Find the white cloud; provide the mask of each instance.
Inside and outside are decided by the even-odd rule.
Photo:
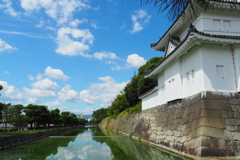
[[[8,71],[6,71],[5,74],[10,74],[10,72]]]
[[[125,28],[126,27],[126,23],[124,23],[120,28],[121,30]]]
[[[95,112],[95,109],[87,107],[86,109],[79,109],[71,110],[72,113],[79,114],[83,113],[85,115],[89,115],[93,113],[94,110]]]
[[[52,109],[59,108],[61,111],[67,109],[67,107],[66,107],[58,101],[54,101],[52,102],[48,102],[44,104],[49,107],[47,108],[51,110]]]
[[[43,26],[44,24],[44,20],[42,18],[40,22],[38,22],[40,23],[35,26],[38,27],[38,28]]]
[[[34,80],[35,79],[34,76],[30,75],[28,75],[29,80]]]
[[[38,74],[36,77],[37,80],[41,80],[43,77],[43,75],[42,74]]]
[[[11,34],[17,35],[21,35],[34,38],[39,38],[43,39],[47,37],[45,37],[37,36],[28,34],[21,32],[12,31],[8,31],[0,30],[0,33]],[[0,45],[0,47],[1,47],[1,46]]]
[[[69,22],[71,20],[73,16],[73,12],[82,10],[83,9],[87,9],[91,8],[89,5],[84,2],[88,2],[87,1],[77,0],[21,0],[21,7],[28,12],[44,10],[45,13],[50,17],[54,19],[60,24]]]
[[[92,22],[91,23],[91,27],[96,28],[94,29],[99,29],[99,28],[96,23]]]
[[[79,101],[80,99],[79,100],[79,96],[78,92],[77,92],[73,90],[71,90],[71,86],[70,85],[66,85],[66,86],[62,88],[62,90],[58,92],[59,98],[58,98],[59,100],[64,102],[75,103]]]
[[[42,101],[40,100],[36,97],[32,97],[28,99],[27,103],[30,104],[38,104]]]
[[[138,68],[143,65],[147,62],[143,57],[141,57],[137,54],[132,54],[130,55],[129,55],[126,61],[127,63],[123,66],[122,67],[118,65],[114,65],[116,66],[111,68],[114,70],[118,70],[132,68]]]
[[[8,44],[4,41],[0,39],[0,52],[1,52],[5,50],[15,50],[17,49],[13,47]]]
[[[2,8],[6,10],[4,11],[5,13],[15,17],[19,15],[18,14],[12,7],[12,3],[11,0],[2,0],[2,4],[0,4],[0,10]]]
[[[58,47],[55,51],[60,54],[64,55],[73,56],[80,55],[84,56],[84,52],[88,50],[89,50],[91,44],[92,46],[94,38],[94,37],[88,29],[80,29],[72,28],[66,27],[68,28],[60,28],[58,31],[57,39],[56,40]]]
[[[8,84],[8,82],[2,81],[0,81],[0,85],[4,86],[3,87],[3,88],[0,93],[0,95],[1,93],[0,100],[7,101],[14,101],[19,102],[24,100],[24,96],[22,92],[17,89],[13,86]]]
[[[78,20],[80,19],[76,19],[72,21],[68,24],[72,27],[75,28],[79,25],[79,24],[84,23],[89,21],[86,19]]]
[[[145,64],[146,62],[146,60],[142,57],[141,57],[137,54],[131,54],[133,55],[129,55],[127,59],[127,63],[130,64],[131,67],[136,67],[137,68]]]
[[[149,21],[151,17],[151,16],[147,14],[147,12],[141,9],[136,11],[135,10],[135,14],[131,15],[131,18],[133,23],[132,30],[129,32],[133,34],[138,32],[144,29],[144,27]]]
[[[33,98],[52,98],[56,97],[56,96],[55,92],[54,92],[50,90],[44,90],[35,88],[31,89],[25,87],[23,88],[26,93],[28,97]]]
[[[99,60],[102,60],[104,58],[114,59],[118,59],[120,57],[117,57],[115,53],[102,51],[103,52],[97,52],[92,55],[88,55],[88,54],[83,55],[84,57],[91,58],[95,58]]]
[[[69,79],[69,77],[64,74],[63,71],[62,71],[59,69],[54,69],[49,66],[45,69],[45,74],[43,74],[49,77],[49,78],[60,79],[65,81]]]
[[[59,87],[56,82],[54,82],[47,78],[45,78],[45,79],[37,81],[37,82],[31,84],[33,88],[38,89],[47,90],[51,90],[53,91],[58,89]]]
[[[120,93],[121,90],[126,86],[127,82],[117,83],[109,76],[105,76],[107,77],[99,77],[99,80],[103,81],[105,83],[93,83],[89,86],[87,90],[84,90],[80,92],[80,99],[86,103],[87,104],[93,104],[97,101],[101,101],[105,103],[108,103],[114,99],[116,95]]]

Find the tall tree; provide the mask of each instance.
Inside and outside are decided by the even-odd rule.
[[[128,83],[124,89],[124,94],[125,92],[126,99],[130,107],[132,107],[136,105],[140,100],[138,98],[138,89],[137,91],[138,80],[136,75],[135,73],[131,80],[132,81]]]
[[[11,124],[15,126],[16,130],[17,128],[19,132],[21,130],[27,125],[27,123],[23,114],[22,115],[24,108],[24,106],[20,104],[16,104],[18,105],[14,105],[9,108],[10,118],[9,117],[9,122],[11,122]]]
[[[0,90],[4,89],[3,88],[2,84],[1,86],[0,84]]]

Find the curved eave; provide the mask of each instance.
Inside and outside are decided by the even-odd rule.
[[[168,35],[171,35],[174,31],[179,29],[179,24],[180,26],[183,25],[179,23],[183,22],[184,24],[184,20],[188,19],[188,17],[183,17],[183,13],[178,17],[178,18],[170,27],[164,34],[158,42],[154,43],[154,46],[151,46],[152,50],[166,51],[165,50],[166,43],[168,43]],[[221,9],[225,8],[226,9],[240,9],[240,2],[233,1],[217,0],[210,0],[210,3],[215,4],[223,4],[222,8]],[[183,12],[184,12],[187,10],[188,6],[187,6]]]
[[[139,99],[142,99],[155,92],[158,91],[158,86],[156,86],[156,87],[151,90],[150,90],[143,94],[139,96]]]
[[[173,50],[171,54],[169,55],[155,68],[147,75],[145,75],[145,78],[153,78],[157,76],[157,74],[161,72],[167,64],[173,60],[181,56],[182,55],[187,53],[189,49],[195,45],[200,45],[203,43],[222,43],[223,45],[230,44],[240,44],[240,39],[232,38],[217,37],[213,37],[210,35],[203,35],[199,33],[193,32],[191,32],[184,42],[174,50]]]

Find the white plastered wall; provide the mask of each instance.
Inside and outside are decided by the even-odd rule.
[[[159,104],[158,101],[159,97],[158,95],[158,91],[156,91],[147,96],[142,99],[142,110],[148,109],[154,107],[155,107]]]
[[[204,80],[204,90],[209,91],[230,92],[236,92],[235,73],[233,65],[233,59],[231,51],[230,45],[222,46],[224,45],[216,44],[204,44],[201,48],[201,52],[203,65],[204,75],[203,82]],[[222,68],[221,72],[219,72],[217,68],[220,68],[218,67]]]
[[[204,89],[203,76],[202,63],[202,59],[201,55],[200,48],[201,47],[197,46],[193,48],[187,53],[182,56],[182,75],[183,79],[182,88],[182,92],[183,98],[187,97],[200,92]]]

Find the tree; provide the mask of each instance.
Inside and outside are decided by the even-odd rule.
[[[26,126],[27,123],[25,118],[23,114],[22,115],[24,108],[24,106],[20,104],[16,104],[18,105],[14,105],[9,108],[10,117],[9,118],[9,122],[13,125],[18,129],[18,131],[22,130],[22,128]]]
[[[154,87],[157,86],[157,79],[148,78],[144,78],[144,74],[146,71],[150,71],[151,70],[159,64],[163,59],[163,57],[154,57],[152,58],[148,61],[147,62],[145,65],[141,66],[138,70],[138,87],[137,85],[138,92],[138,96],[139,96],[148,91]]]
[[[93,111],[93,112],[92,116],[94,120],[92,121],[95,123],[99,123],[105,118],[109,115],[107,115],[108,108],[100,108],[100,109]]]
[[[163,12],[167,11],[167,15],[168,19],[172,21],[176,20],[179,16],[181,14],[185,15],[186,14],[191,17],[198,15],[199,15],[200,12],[205,12],[206,10],[210,10],[217,7],[218,11],[222,11],[222,9],[224,6],[224,2],[220,0],[140,0],[142,5],[147,4],[151,4],[155,7],[158,8],[159,12]],[[228,3],[230,9],[236,9],[238,4],[236,3]],[[186,12],[184,12],[187,7],[188,5],[188,8]]]
[[[50,123],[54,124],[58,126],[60,124],[61,120],[60,110],[57,108],[55,109],[50,111],[50,115],[51,119],[50,118]]]
[[[2,84],[1,86],[0,84],[0,90],[4,89],[3,88]]]
[[[11,105],[10,103],[7,104],[2,104],[2,111],[1,115],[2,117],[2,121],[4,124],[4,129],[6,132],[7,125],[11,122],[9,121],[10,117],[9,109]]]
[[[137,75],[136,77],[135,73],[131,80],[132,81],[128,83],[124,89],[124,94],[125,92],[126,99],[130,107],[132,107],[136,105],[140,100],[138,98],[138,92],[137,88],[138,82]]]
[[[42,125],[46,126],[46,123],[49,123],[49,112],[47,108],[47,106],[41,105],[37,105],[29,104],[29,105],[25,107],[24,111],[26,114],[26,119],[29,124],[30,122],[30,127],[32,130],[32,125],[33,123],[37,124],[38,128],[40,124],[44,124]]]

